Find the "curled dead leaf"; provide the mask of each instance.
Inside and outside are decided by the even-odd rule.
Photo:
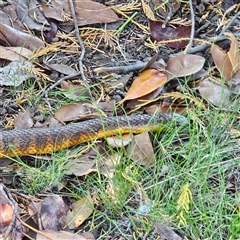
[[[240,69],[240,58],[238,41],[232,33],[225,33],[225,35],[229,36],[231,40],[230,50],[226,53],[217,46],[213,45],[211,49],[211,54],[215,64],[222,76],[226,81],[229,81]]]
[[[29,112],[27,110],[26,112],[20,113],[19,114],[14,120],[14,128],[17,129],[28,129],[32,127],[33,125],[33,121],[31,117]]]
[[[72,210],[67,213],[67,224],[70,229],[76,228],[77,227],[81,225],[92,213],[94,208],[94,204],[92,199],[89,193],[88,193],[86,197],[84,197],[76,202],[72,204]]]
[[[178,77],[181,77],[188,76],[197,72],[202,69],[203,66],[205,62],[205,58],[202,57],[197,55],[191,54],[182,54],[180,55],[179,55],[170,59],[167,63],[166,73],[168,78],[168,82],[171,79]]]
[[[26,48],[20,47],[6,47],[0,46],[0,58],[12,61],[18,60],[23,61],[25,61],[32,57],[33,53],[32,51]]]
[[[199,92],[203,97],[209,101],[214,105],[219,107],[220,106],[225,106],[227,105],[229,101],[230,93],[229,89],[224,85],[220,85],[213,82],[209,80],[204,80],[198,84],[197,88]]]
[[[0,23],[0,32],[5,38],[11,46],[16,47],[25,47],[33,51],[41,48],[45,45],[43,41],[37,37],[17,30],[7,25],[3,24]]]
[[[75,7],[75,11],[78,25],[81,26],[98,23],[107,23],[114,22],[120,20],[116,14],[111,8],[107,7],[104,5],[95,1],[89,0],[82,0],[80,1],[75,1],[74,3]],[[56,19],[61,18],[64,20],[63,17],[62,13],[64,12],[66,17],[67,16],[72,16],[68,1],[59,1],[53,0],[55,1],[51,1],[53,7],[52,10],[53,11],[57,10],[55,9],[62,10],[56,17],[55,14],[50,14],[52,16]],[[68,24],[73,24],[72,20],[67,22],[65,20],[65,25]]]
[[[129,100],[139,98],[148,94],[152,92],[158,88],[162,86],[166,83],[167,79],[167,75],[164,73],[156,69],[148,69],[143,72],[134,80],[132,85],[127,93],[125,97],[120,103],[120,104],[127,100]]]
[[[41,218],[41,222],[44,229],[46,229],[58,231],[62,230],[66,223],[67,206],[65,204],[63,200],[60,196],[56,195],[52,195],[54,196],[45,197],[41,207],[41,215],[40,213]]]
[[[163,22],[149,20],[150,24],[150,31],[151,35],[154,39],[158,41],[167,40],[178,39],[182,38],[186,38],[190,37],[191,29],[191,27],[189,26],[182,26],[175,28],[169,26],[165,27],[161,26],[163,25]],[[167,43],[165,44],[173,48],[181,48],[186,47],[189,42],[188,40],[181,40],[177,41],[173,41],[175,42],[170,41]]]
[[[130,156],[132,160],[140,164],[145,166],[146,165],[154,164],[156,160],[154,153],[153,147],[148,132],[144,132],[140,134],[134,136],[132,141],[130,143],[127,148],[127,152]]]
[[[234,35],[232,33],[228,32],[226,33],[224,34],[228,36],[229,36],[231,40],[231,43],[230,48],[227,54],[229,57],[230,61],[232,65],[232,69],[235,74],[240,68],[240,61],[239,46],[238,41]]]
[[[215,64],[216,64],[217,69],[218,69],[222,76],[226,81],[229,81],[231,78],[233,74],[232,69],[232,65],[228,55],[221,50],[218,46],[214,45],[211,49],[211,54]]]
[[[93,240],[95,239],[93,235],[91,233],[87,232],[81,233],[82,234],[73,233],[65,231],[60,231],[46,230],[42,230],[37,232],[36,240],[63,240],[61,239],[68,240],[72,240],[70,239],[79,240]]]
[[[62,107],[54,114],[54,118],[61,122],[67,122],[76,120],[80,120],[88,119],[94,116],[94,114],[89,112],[89,107],[88,109],[84,102],[75,102],[77,103],[69,104],[68,104]],[[95,112],[95,116],[97,115]]]

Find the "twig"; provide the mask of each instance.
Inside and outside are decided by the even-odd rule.
[[[77,38],[81,49],[81,53],[79,59],[79,72],[76,74],[68,76],[66,76],[60,79],[48,88],[39,96],[35,102],[35,107],[42,97],[45,96],[45,99],[48,105],[50,112],[52,112],[52,109],[50,104],[48,100],[48,93],[53,89],[58,86],[61,82],[77,77],[80,75],[84,83],[84,84],[88,91],[88,95],[90,96],[91,100],[93,100],[92,93],[91,95],[90,87],[87,82],[87,80],[84,73],[82,60],[83,60],[85,53],[85,48],[79,32],[77,21],[74,8],[73,1],[71,0],[69,0],[69,2],[73,19]]]
[[[42,97],[45,95],[46,101],[47,101],[49,106],[51,111],[51,107],[48,101],[47,100],[48,98],[48,93],[53,89],[56,87],[62,82],[66,80],[72,79],[77,77],[82,74],[79,71],[78,73],[74,73],[76,74],[66,76],[60,79],[52,85],[47,89],[39,96],[35,102],[34,106],[35,104],[35,108],[36,106]]]
[[[85,53],[85,48],[81,37],[79,31],[77,20],[75,12],[74,5],[72,0],[69,0],[70,7],[72,16],[73,17],[74,25],[76,33],[77,38],[81,49],[81,53],[79,59],[79,70],[81,74],[82,79],[86,88],[87,88],[89,96],[93,102],[93,98],[90,89],[90,87],[85,76],[83,67],[83,63],[82,63]]]
[[[237,12],[237,13],[224,28],[220,33],[218,37],[213,40],[212,40],[209,42],[215,43],[219,42],[225,39],[227,39],[229,38],[222,35],[228,30],[228,29],[231,25],[237,18],[240,14],[240,11]],[[205,44],[202,44],[196,47],[188,49],[187,52],[188,53],[190,54],[195,53],[200,52],[206,49],[209,45],[204,43]]]
[[[193,48],[189,49],[188,49],[187,53],[189,54],[198,53],[196,52],[201,52],[207,48],[208,46],[209,48],[209,44],[204,43],[202,44],[201,44]],[[225,36],[219,36],[219,37],[209,40],[209,42],[213,43],[217,43],[227,39],[229,39],[229,37]]]
[[[24,226],[30,229],[36,233],[39,234],[43,235],[43,236],[47,238],[45,239],[53,239],[49,237],[51,236],[49,236],[42,231],[40,231],[32,227],[23,221],[21,219],[18,215],[17,217],[18,221]]]
[[[188,53],[188,51],[192,48],[193,44],[195,29],[195,16],[193,7],[192,0],[189,0],[190,9],[191,13],[191,20],[192,24],[191,27],[191,31],[189,43],[188,48],[186,52]]]
[[[163,25],[162,23],[162,28],[165,28],[168,22],[170,21],[174,14],[174,9],[172,5],[172,3],[169,3],[167,0],[166,5],[168,9],[168,13],[166,18],[165,19]]]
[[[226,33],[226,31],[231,25],[238,17],[240,15],[240,11],[238,11],[236,15],[235,13],[235,15],[229,22],[222,30],[219,35],[220,36],[224,34],[225,31]]]
[[[107,72],[107,71],[111,72],[116,71],[114,72],[119,72],[125,74],[129,72],[138,71],[145,67],[147,63],[148,62],[140,62],[142,63],[137,63],[135,64],[122,66],[110,67],[102,67],[94,69],[94,72],[97,73]]]

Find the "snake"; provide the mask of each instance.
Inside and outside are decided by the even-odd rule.
[[[138,134],[147,131],[155,131],[164,127],[166,123],[177,119],[177,122],[183,122],[183,116],[176,114],[158,113],[160,114],[142,114],[126,116],[105,117],[93,119],[58,127],[21,129],[6,130],[0,131],[0,158],[21,156],[28,155],[32,155],[45,154],[54,152],[96,139],[100,139],[116,135],[120,135],[128,133]]]

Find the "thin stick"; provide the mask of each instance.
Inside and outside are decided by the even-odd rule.
[[[238,11],[236,15],[235,13],[235,15],[229,22],[222,30],[219,35],[219,36],[223,35],[224,31],[225,33],[226,31],[237,18],[240,14],[240,11]]]
[[[228,30],[231,25],[237,18],[240,14],[240,11],[237,12],[237,13],[224,28],[220,33],[219,36],[214,39],[215,40],[213,40],[209,42],[215,43],[221,41],[225,38],[227,39],[229,37],[224,37],[223,34]],[[187,52],[187,53],[191,54],[189,53],[195,53],[200,52],[206,49],[209,45],[204,43],[205,44],[202,44],[196,47],[188,49]]]
[[[174,9],[172,5],[172,3],[169,3],[167,0],[166,5],[168,9],[168,13],[166,18],[163,24],[162,23],[162,28],[165,28],[168,22],[170,21],[174,14]]]
[[[188,49],[189,50],[192,48],[193,44],[195,29],[195,16],[193,7],[192,0],[189,0],[189,2],[191,13],[191,23],[192,21],[191,32],[190,37],[189,44],[188,48],[186,52],[188,53]]]
[[[112,71],[119,72],[125,74],[130,72],[142,70],[140,69],[144,68],[147,64],[147,62],[143,62],[139,63],[136,63],[136,64],[120,66],[112,67],[101,67],[94,69],[95,74],[96,73],[100,73],[108,71],[109,72],[114,72]]]
[[[76,74],[66,76],[60,79],[52,85],[41,94],[37,99],[34,104],[36,106],[37,104],[44,95],[45,95],[46,99],[48,99],[48,93],[53,89],[56,87],[62,82],[66,80],[72,79],[77,77],[82,74],[79,71],[78,73],[74,73]],[[50,108],[51,110],[51,105]]]
[[[18,215],[17,217],[18,221],[24,226],[27,228],[28,228],[38,234],[40,234],[47,238],[48,239],[52,239],[52,238],[43,232],[36,229],[32,227],[23,221],[21,219]]]
[[[81,74],[82,79],[86,88],[87,88],[89,96],[90,96],[91,100],[93,100],[92,93],[91,95],[90,87],[85,76],[83,67],[83,63],[82,63],[85,53],[85,48],[81,37],[79,31],[77,20],[75,12],[74,5],[72,0],[69,0],[70,7],[74,23],[74,25],[76,33],[77,38],[81,49],[81,53],[79,59],[79,70]]]

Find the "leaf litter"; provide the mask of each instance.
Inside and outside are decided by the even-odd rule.
[[[201,39],[209,45],[210,53],[202,51],[200,55],[187,53],[191,27],[186,15],[190,12],[183,10],[183,16],[178,15],[184,3],[177,1],[153,1],[153,6],[149,6],[143,1],[124,2],[119,5],[112,5],[108,2],[104,4],[90,0],[74,1],[78,27],[81,26],[81,36],[86,49],[84,60],[84,70],[91,84],[91,91],[97,101],[94,106],[89,103],[90,97],[82,79],[79,75],[68,81],[62,81],[60,85],[64,92],[65,101],[60,108],[58,104],[62,97],[45,99],[48,106],[41,103],[39,110],[44,118],[38,121],[39,126],[55,125],[53,118],[59,124],[71,121],[76,121],[105,116],[110,116],[140,109],[150,113],[163,112],[177,112],[183,114],[195,108],[205,109],[212,104],[218,107],[227,106],[233,94],[239,95],[239,48],[234,29],[225,34],[229,47]],[[34,95],[50,84],[48,80],[57,81],[64,76],[77,75],[79,70],[78,63],[79,47],[73,29],[73,20],[68,1],[61,2],[53,0],[49,3],[41,2],[41,8],[37,1],[14,1],[1,9],[0,39],[4,42],[0,56],[1,62],[1,95],[7,100],[2,110],[7,113],[2,125],[6,127],[6,122],[13,126],[13,118],[18,129],[29,128],[36,124],[36,119],[30,117],[26,108],[30,107],[18,95],[17,111],[10,111],[7,103],[9,86],[17,87],[17,92],[22,90],[24,84],[36,79]],[[108,145],[103,140],[95,150],[68,159],[66,174],[85,179],[95,173],[105,176],[106,182],[105,191],[116,200],[121,190],[119,186],[115,186],[112,182],[126,154],[135,165],[148,169],[156,164],[154,148],[147,132],[140,135],[107,139]],[[95,210],[92,191],[66,205],[66,199],[58,195],[41,198],[42,203],[30,201],[26,195],[22,196],[35,210],[28,213],[35,222],[36,239],[96,239],[91,233],[87,232],[78,234],[66,228],[66,217],[70,229],[80,229],[92,215]],[[15,223],[26,228],[25,234],[30,234],[31,226],[13,210],[9,200],[15,204],[20,200],[15,197],[12,201],[10,191],[7,200],[1,206],[2,217],[9,216],[6,221],[2,218],[3,225],[12,230],[11,220],[14,215],[20,219]],[[121,176],[133,185],[133,189],[142,197],[136,204],[146,207],[148,215],[151,201],[142,187],[126,172]],[[171,228],[155,222],[155,233],[170,239],[182,239]],[[214,1],[195,5],[198,24],[204,29],[205,25],[200,22],[203,17],[199,10],[202,6],[210,11]],[[212,64],[214,70],[204,75],[199,74],[206,68],[206,64]],[[134,10],[142,13],[130,18]],[[49,105],[54,107],[54,114],[49,113]],[[198,30],[198,38],[207,35]],[[150,29],[140,22],[150,22]],[[195,94],[187,91],[187,84]],[[141,62],[131,66],[136,59]],[[207,62],[210,55],[213,63]],[[122,22],[131,19],[127,25]],[[111,238],[118,237],[111,232]],[[131,73],[125,77],[124,71]],[[18,206],[24,210],[24,204]],[[65,182],[73,184],[70,179]],[[208,36],[213,37],[210,30]],[[87,101],[79,102],[79,98]],[[121,148],[125,153],[117,151]],[[197,44],[200,39],[195,38]],[[156,57],[150,59],[157,52]],[[119,75],[111,73],[117,71]],[[41,68],[44,73],[39,73]],[[134,28],[138,29],[136,34]],[[46,78],[43,74],[50,76]]]

